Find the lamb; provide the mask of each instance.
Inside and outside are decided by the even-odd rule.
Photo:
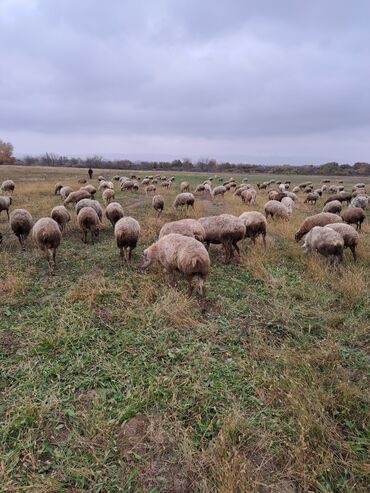
[[[307,203],[312,205],[316,204],[317,199],[318,201],[319,195],[319,194],[315,192],[311,192],[309,193],[308,193],[305,200],[304,199],[304,203]]]
[[[325,226],[314,226],[306,236],[304,244],[302,247],[304,249],[304,253],[307,254],[312,251],[316,251],[322,255],[329,258],[330,263],[335,266],[342,261],[343,257],[344,241],[341,235],[332,228]]]
[[[210,244],[222,244],[224,249],[224,262],[229,263],[233,255],[233,249],[235,249],[239,256],[240,251],[237,243],[244,238],[246,229],[242,220],[237,217],[227,214],[223,214],[218,216],[210,216],[201,218],[198,220],[205,230],[205,236],[204,240],[208,249]]]
[[[162,212],[164,208],[164,199],[161,195],[157,194],[158,195],[153,196],[152,202],[152,206],[153,208],[157,213],[157,217],[159,217]]]
[[[350,204],[349,207],[352,208],[356,207],[361,208],[365,210],[368,204],[368,197],[365,195],[359,195],[352,199]]]
[[[73,189],[69,186],[65,186],[61,188],[59,194],[60,192],[60,196],[63,201],[67,198],[69,194],[73,192]]]
[[[290,216],[293,212],[294,206],[294,200],[290,197],[283,197],[281,201],[281,203],[288,209]]]
[[[51,218],[57,222],[62,233],[64,231],[66,224],[70,221],[71,217],[66,207],[62,206],[57,206],[52,209],[51,214]]]
[[[15,184],[14,181],[10,180],[4,180],[0,188],[1,191],[5,192],[9,192],[13,193],[15,188]]]
[[[305,235],[315,226],[325,226],[331,223],[343,222],[342,221],[339,215],[327,212],[322,212],[317,214],[307,217],[303,222],[298,230],[295,234],[295,240],[298,242]]]
[[[341,213],[341,216],[344,222],[348,224],[354,224],[356,225],[356,229],[361,232],[361,229],[362,223],[365,219],[366,215],[363,209],[358,207],[352,207],[347,209]]]
[[[109,189],[104,190],[102,194],[102,197],[105,205],[108,205],[111,201],[111,200],[115,198],[115,195],[114,190],[107,188]]]
[[[216,187],[215,187],[212,192],[212,196],[214,197],[219,195],[223,197],[227,190],[223,185],[221,185]]]
[[[124,216],[124,211],[122,207],[119,203],[115,202],[110,202],[106,208],[105,212],[106,218],[111,222],[113,229],[118,221],[120,219]]]
[[[2,211],[6,211],[7,213],[8,219],[9,221],[9,210],[10,206],[12,203],[12,197],[6,196],[0,196],[0,216]]]
[[[80,188],[82,190],[84,190],[88,191],[91,195],[91,197],[95,197],[94,196],[97,191],[96,187],[90,184],[87,185]]]
[[[10,226],[12,230],[17,237],[21,246],[22,250],[25,250],[25,243],[32,228],[33,223],[33,219],[31,215],[27,210],[23,209],[15,209],[10,215]]]
[[[69,193],[69,194],[65,200],[63,205],[66,206],[70,203],[76,203],[83,199],[90,198],[91,194],[86,190],[77,190],[77,191]]]
[[[172,233],[181,234],[185,236],[194,237],[197,241],[203,242],[205,238],[206,234],[204,229],[202,225],[196,220],[192,219],[184,219],[180,220],[171,222],[164,224],[159,233],[159,238]]]
[[[329,202],[323,207],[322,212],[328,212],[336,214],[341,212],[342,208],[341,202],[337,200],[334,200]]]
[[[89,231],[91,238],[91,243],[94,244],[94,240],[99,234],[99,218],[95,210],[91,207],[83,207],[79,212],[77,216],[77,222],[82,234],[81,240],[85,243],[87,243],[87,237]]]
[[[177,195],[173,204],[173,208],[176,210],[179,207],[186,206],[186,211],[190,207],[194,208],[195,196],[191,193],[187,192],[185,193],[181,193]]]
[[[243,190],[241,194],[241,198],[243,203],[250,205],[254,204],[256,200],[256,191],[253,189],[246,189],[248,190]]]
[[[355,229],[351,226],[347,224],[343,223],[333,223],[326,226],[334,230],[341,235],[344,241],[344,248],[350,248],[355,262],[357,259],[356,249],[359,239],[359,235]]]
[[[62,239],[62,235],[59,227],[56,221],[49,217],[45,217],[38,220],[35,224],[32,229],[32,234],[35,244],[39,247],[41,251],[45,253],[48,263],[50,273],[53,273],[56,265],[56,251]]]
[[[175,274],[179,272],[188,282],[189,292],[191,296],[193,287],[191,282],[195,281],[200,293],[202,310],[205,310],[205,289],[204,284],[208,275],[210,267],[210,260],[208,252],[202,244],[193,238],[174,233],[165,236],[152,245],[144,251],[142,257],[141,268],[146,269],[154,262],[158,261],[169,275],[171,286],[175,281]]]
[[[190,186],[188,182],[187,181],[183,181],[182,183],[181,181],[180,187],[180,191],[183,192],[189,192],[190,190]]]
[[[136,248],[139,236],[141,231],[139,223],[132,217],[128,216],[120,219],[115,225],[114,230],[114,234],[117,242],[117,246],[120,250],[120,264],[122,268],[126,261],[131,262],[131,258],[132,250]]]
[[[266,248],[266,236],[267,222],[265,217],[262,213],[255,211],[245,212],[240,215],[239,218],[243,223],[246,229],[245,236],[247,238],[251,238],[254,245],[257,237],[261,235],[263,240],[264,245]]]
[[[149,185],[145,188],[145,192],[147,196],[150,193],[155,193],[156,191],[156,186],[151,184]]]
[[[266,203],[264,207],[266,217],[267,219],[270,215],[274,220],[275,218],[282,219],[288,221],[289,221],[290,217],[289,211],[288,210],[286,206],[280,202],[275,200],[271,200]]]
[[[59,182],[55,184],[54,189],[54,194],[56,195],[60,194],[60,190],[63,188],[63,184]]]
[[[98,216],[100,222],[102,222],[103,215],[103,211],[101,206],[99,202],[97,200],[87,199],[82,199],[75,206],[77,216],[78,215],[81,209],[85,207],[90,207],[94,209]]]

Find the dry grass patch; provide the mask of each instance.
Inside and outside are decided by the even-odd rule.
[[[199,316],[199,311],[197,318],[195,314],[197,308],[195,300],[182,293],[176,289],[170,288],[164,288],[162,296],[158,299],[153,308],[153,315],[157,317],[174,328],[186,330],[189,329],[193,329],[200,325]]]

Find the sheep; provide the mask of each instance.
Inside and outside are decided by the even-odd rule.
[[[60,194],[60,190],[63,188],[63,184],[60,182],[59,182],[55,184],[54,189],[54,193],[55,195],[59,195]]]
[[[152,206],[153,208],[157,213],[157,217],[159,217],[162,212],[164,208],[164,199],[161,195],[157,194],[158,195],[153,196],[152,202]]]
[[[83,199],[90,198],[91,194],[86,190],[78,190],[70,193],[64,201],[63,205],[66,206],[71,203],[76,203]]]
[[[356,249],[359,239],[359,235],[355,229],[351,226],[345,223],[333,223],[326,226],[334,230],[341,235],[344,241],[344,248],[349,248],[351,251],[355,262],[357,259]]]
[[[278,187],[280,192],[285,192],[286,188],[286,185],[282,183],[282,185],[281,183]]]
[[[365,195],[359,195],[352,199],[349,206],[351,208],[357,207],[361,208],[365,210],[368,204],[368,197]]]
[[[61,188],[59,194],[60,192],[60,196],[63,201],[67,198],[69,194],[73,192],[73,189],[69,186],[65,186]]]
[[[79,212],[77,216],[77,222],[82,234],[81,238],[84,243],[87,243],[87,237],[89,231],[91,238],[91,243],[94,244],[94,240],[99,234],[99,218],[95,210],[91,207],[83,207]]]
[[[307,203],[312,205],[316,204],[317,199],[318,201],[319,195],[319,194],[315,192],[309,192],[305,200],[304,199],[304,203]]]
[[[300,187],[299,186],[295,186],[294,188],[293,186],[292,192],[294,193],[298,193],[300,191]]]
[[[8,180],[3,181],[2,186],[1,184],[0,190],[4,192],[9,192],[13,193],[15,188],[15,184],[13,180],[8,179]]]
[[[187,192],[185,193],[181,193],[177,195],[174,202],[173,203],[173,209],[176,209],[175,210],[179,207],[186,206],[186,211],[190,207],[194,208],[195,196],[191,193]]]
[[[150,183],[150,179],[146,178],[142,180],[142,184],[145,185],[149,185]]]
[[[331,223],[343,222],[339,215],[327,212],[322,212],[317,214],[307,217],[303,222],[298,230],[295,234],[295,241],[300,241],[300,239],[310,231],[313,227],[318,226],[325,226]]]
[[[353,198],[360,195],[367,195],[367,193],[365,189],[360,189],[362,188],[358,189],[353,192],[352,191],[352,196]]]
[[[87,180],[83,178],[79,178],[81,179],[78,179],[78,183],[81,184],[83,184],[87,182]]]
[[[100,222],[102,222],[103,215],[103,211],[101,206],[99,202],[97,200],[87,199],[82,199],[77,203],[75,207],[76,213],[78,215],[81,209],[85,207],[90,207],[94,209],[98,216]]]
[[[211,244],[222,244],[224,251],[224,262],[229,263],[233,255],[233,247],[239,255],[240,251],[237,243],[244,238],[246,229],[242,220],[237,217],[227,214],[223,214],[218,216],[210,216],[201,218],[198,220],[205,230],[205,238],[204,240],[208,249]]]
[[[151,184],[149,185],[145,188],[145,192],[147,196],[150,193],[155,193],[156,191],[156,186]]]
[[[172,182],[168,181],[165,181],[161,183],[161,186],[164,188],[168,188],[166,189],[170,188]],[[154,180],[151,182],[154,183]]]
[[[268,199],[271,200],[275,200],[277,195],[280,193],[276,190],[270,190],[268,193]]]
[[[297,196],[294,192],[286,191],[285,190],[285,195],[290,198],[294,201],[297,201],[298,197]]]
[[[241,194],[241,198],[243,203],[251,205],[255,203],[256,199],[256,191],[253,189],[246,189],[248,190],[243,190]]]
[[[223,197],[227,190],[223,185],[222,185],[215,187],[212,191],[212,197],[219,196],[219,195]]]
[[[283,197],[281,201],[281,203],[288,209],[290,216],[293,212],[294,206],[294,200],[290,197]]]
[[[62,233],[64,231],[66,224],[70,221],[71,217],[67,209],[63,206],[55,206],[51,211],[51,218],[57,222]]]
[[[12,197],[6,196],[0,196],[0,216],[2,211],[6,211],[7,213],[8,219],[9,221],[9,210],[10,206],[12,203]]]
[[[103,176],[98,176],[98,180],[99,182],[104,181],[106,181],[105,177]]]
[[[257,237],[261,235],[263,240],[264,245],[266,248],[266,236],[267,222],[265,217],[262,213],[255,211],[245,212],[240,215],[239,218],[243,223],[246,229],[245,236],[247,238],[251,238],[254,245]]]
[[[329,202],[323,207],[322,212],[328,212],[336,214],[341,212],[342,208],[341,202],[337,200],[334,200]]]
[[[302,247],[305,254],[307,254],[312,251],[316,251],[325,257],[328,257],[331,264],[335,266],[342,261],[343,257],[344,241],[341,235],[332,228],[325,226],[314,226],[305,237],[305,241]]]
[[[186,236],[194,237],[197,241],[203,242],[205,238],[205,231],[203,227],[197,220],[191,219],[185,219],[171,222],[164,224],[159,233],[159,238],[172,233],[181,234]]]
[[[189,192],[190,190],[190,186],[188,182],[187,181],[183,181],[182,183],[181,181],[180,187],[180,191],[183,192]]]
[[[340,192],[330,196],[325,200],[324,205],[325,205],[329,202],[335,200],[337,200],[341,202],[347,202],[347,204],[349,204],[352,198],[352,194],[349,192]]]
[[[131,256],[132,252],[136,247],[141,230],[138,221],[129,216],[119,219],[114,228],[114,234],[116,239],[117,245],[120,251],[120,264],[122,268],[126,262],[131,262]]]
[[[33,223],[33,219],[31,214],[27,210],[23,209],[14,209],[10,215],[10,226],[12,230],[17,237],[21,246],[22,250],[25,250],[25,243],[32,228]]]
[[[56,251],[61,242],[62,236],[58,223],[51,218],[46,217],[38,220],[34,225],[32,229],[32,235],[35,243],[46,256],[48,262],[49,272],[53,274],[56,264]]]
[[[322,179],[321,182],[324,183],[330,183],[331,180],[329,179]]]
[[[146,249],[144,251],[142,257],[141,268],[146,269],[154,262],[159,262],[169,275],[171,285],[175,284],[175,274],[180,273],[188,282],[189,295],[191,295],[193,287],[191,282],[195,281],[200,293],[202,310],[205,310],[205,289],[204,284],[207,278],[210,267],[210,260],[208,252],[202,244],[193,238],[174,233],[163,237]]]
[[[288,210],[286,206],[280,202],[276,200],[270,200],[264,205],[264,209],[266,217],[267,219],[270,215],[273,219],[277,218],[289,221],[290,217],[289,211]]]
[[[115,175],[113,178],[113,180],[118,181],[119,181],[120,177],[119,175]]]
[[[248,178],[244,178],[242,181],[245,183],[248,182],[249,179]]]
[[[124,216],[124,211],[122,207],[119,203],[115,202],[110,202],[107,206],[105,210],[105,214],[107,219],[111,222],[113,229],[118,221],[120,219]]]
[[[108,205],[111,201],[111,200],[115,198],[115,195],[114,190],[110,189],[107,189],[103,191],[102,196],[103,200],[105,205]]]
[[[204,192],[205,190],[205,186],[203,184],[199,184],[199,186],[198,184],[194,191],[194,193],[200,192]]]
[[[106,181],[104,180],[100,182],[98,189],[100,191],[104,191],[106,189],[110,189],[114,190],[114,186],[112,182],[110,181]],[[121,186],[121,191],[122,189],[122,184]]]
[[[321,188],[317,188],[319,189],[315,189],[314,192],[315,193],[319,195],[319,197],[321,197],[323,192]]]
[[[341,213],[341,219],[348,224],[354,224],[356,225],[356,229],[361,232],[361,227],[366,215],[363,209],[358,207],[352,207],[347,209]]]
[[[87,185],[82,187],[81,186],[80,190],[86,190],[90,193],[92,198],[93,198],[97,191],[96,187],[90,184]]]

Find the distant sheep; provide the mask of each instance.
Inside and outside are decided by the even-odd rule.
[[[83,178],[79,178],[81,179],[78,179],[78,183],[81,184],[83,184],[87,182],[87,180]]]
[[[308,193],[305,200],[304,199],[304,203],[310,204],[312,205],[316,204],[316,202],[319,198],[319,194],[315,192],[312,192]]]
[[[1,191],[5,192],[9,192],[13,193],[15,188],[15,182],[12,180],[4,180],[0,188]]]
[[[349,192],[340,192],[330,196],[325,200],[324,205],[325,205],[329,202],[335,200],[337,200],[341,202],[347,202],[347,204],[349,204],[352,198],[352,194]]]
[[[56,265],[56,251],[61,242],[62,236],[59,226],[56,221],[51,218],[40,218],[34,225],[32,229],[32,234],[34,242],[45,255],[47,259],[50,273],[53,273]]]
[[[264,246],[266,246],[266,238],[267,222],[265,216],[261,213],[257,211],[253,211],[249,212],[245,212],[240,215],[239,218],[243,223],[246,229],[245,233],[245,237],[251,239],[254,244],[257,237],[262,235]]]
[[[173,208],[176,210],[178,207],[182,207],[185,206],[186,210],[190,207],[194,208],[195,197],[192,193],[186,192],[188,193],[181,193],[177,195],[173,204]]]
[[[9,218],[9,210],[10,206],[12,203],[12,197],[6,196],[0,196],[0,216],[2,211],[6,211],[7,212],[8,220]]]
[[[105,189],[102,194],[102,198],[104,202],[105,205],[107,205],[115,198],[115,194],[114,190],[110,189]]]
[[[88,243],[87,242],[88,233],[90,233],[91,243],[94,244],[94,239],[98,237],[99,233],[99,218],[95,210],[91,207],[83,207],[79,212],[77,216],[77,222],[82,234],[81,238],[84,243]]]
[[[71,203],[76,203],[83,199],[91,198],[91,194],[86,190],[80,190],[73,192],[69,193],[69,194],[65,200],[63,205],[66,206]]]
[[[31,215],[27,210],[23,209],[14,209],[10,215],[10,226],[12,230],[17,237],[21,246],[22,250],[25,250],[25,243],[27,239],[32,228],[33,223],[33,219]]]
[[[60,196],[63,201],[67,198],[69,194],[73,192],[73,188],[72,188],[69,186],[65,186],[61,188],[59,192]]]
[[[136,182],[132,180],[128,180],[121,182],[120,187],[121,191],[129,190],[133,190],[136,188],[135,184]]]
[[[147,196],[149,194],[151,193],[155,193],[156,191],[156,186],[151,184],[149,185],[145,188],[145,192]]]
[[[351,226],[347,224],[343,223],[333,223],[326,226],[334,230],[341,235],[344,241],[344,248],[349,248],[351,251],[355,262],[357,259],[356,248],[358,244],[359,239],[359,235],[355,229]]]
[[[113,227],[114,228],[119,219],[121,219],[124,215],[124,211],[122,207],[119,203],[115,202],[110,202],[112,203],[109,203],[105,210],[105,213],[106,217],[111,223]]]
[[[292,215],[294,208],[294,201],[291,197],[287,196],[289,197],[283,197],[281,201],[281,202],[288,210],[290,215]]]
[[[355,207],[364,209],[365,210],[368,204],[369,199],[368,198],[366,195],[359,195],[352,199],[350,204],[349,207],[351,208]]]
[[[63,188],[63,184],[59,182],[55,184],[54,189],[54,194],[56,195],[60,194],[60,190]]]
[[[325,226],[324,227],[318,226],[314,226],[306,236],[304,244],[302,247],[305,254],[314,251],[328,258],[331,264],[335,266],[342,261],[343,257],[344,241],[341,235],[329,227]]]
[[[159,238],[172,233],[181,234],[185,236],[194,237],[197,241],[203,242],[205,238],[205,231],[203,227],[197,220],[191,219],[183,219],[181,220],[165,223],[161,229],[159,234]]]
[[[194,191],[194,193],[200,192],[204,192],[205,190],[205,185],[201,184],[199,184]]]
[[[91,194],[91,198],[92,196],[93,198],[97,191],[96,187],[90,184],[87,185],[80,188],[81,190],[85,190],[89,192]]]
[[[180,187],[180,191],[183,192],[189,192],[190,190],[190,186],[188,182],[187,181],[183,181],[182,183],[181,181]]]
[[[334,200],[329,202],[324,205],[322,212],[328,212],[336,214],[341,212],[342,208],[341,202],[337,200]]]
[[[362,224],[365,219],[366,215],[363,209],[358,207],[353,207],[345,210],[341,213],[341,216],[344,222],[348,224],[355,224],[357,231],[361,231]]]
[[[152,204],[153,209],[157,212],[157,216],[159,217],[159,216],[162,212],[164,208],[164,198],[160,195],[158,194],[154,196],[153,195]]]
[[[289,211],[285,205],[278,201],[274,200],[270,200],[265,204],[264,209],[266,217],[267,219],[270,215],[273,219],[282,219],[288,221],[289,221],[290,217]]]
[[[212,191],[212,197],[220,196],[224,197],[225,192],[226,194],[227,188],[222,185],[215,187]]]
[[[120,219],[115,225],[114,230],[114,234],[116,239],[117,245],[120,251],[120,262],[122,268],[126,262],[131,262],[131,256],[132,252],[136,247],[141,231],[139,223],[132,217],[128,216]]]
[[[69,211],[63,206],[57,206],[52,209],[51,214],[51,218],[57,222],[60,228],[61,232],[63,232],[65,228],[67,223],[70,221],[71,217]]]
[[[256,192],[255,190],[251,188],[252,189],[243,190],[241,194],[241,198],[243,203],[250,205],[254,204],[256,200]]]
[[[303,222],[298,230],[295,234],[295,240],[298,242],[305,235],[315,226],[325,226],[331,223],[336,223],[342,221],[339,215],[327,212],[322,212],[317,214],[307,217]]]

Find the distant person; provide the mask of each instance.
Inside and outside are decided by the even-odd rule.
[[[93,174],[93,170],[90,168],[89,167],[88,174],[90,179],[92,179]]]

